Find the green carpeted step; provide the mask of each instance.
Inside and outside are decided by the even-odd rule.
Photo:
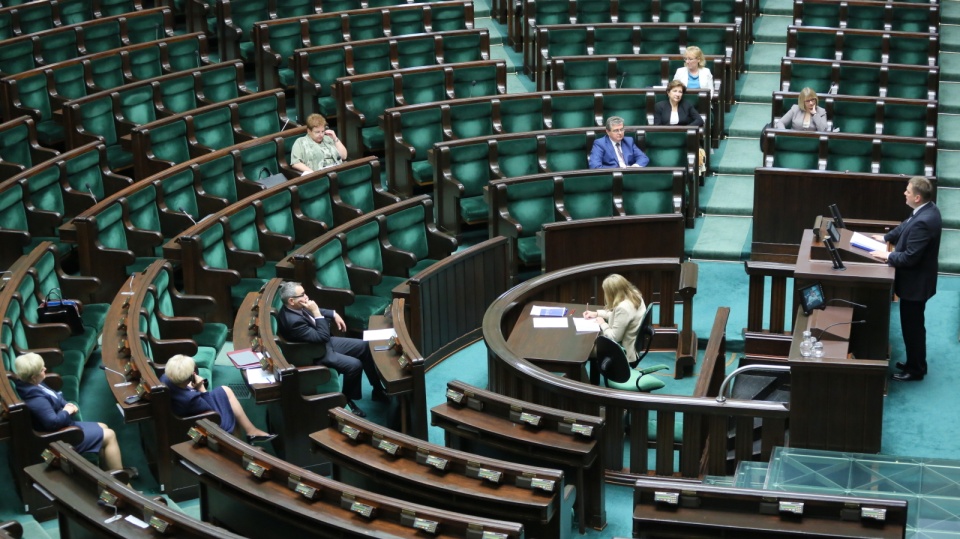
[[[941,68],[940,79],[941,81],[960,82],[960,54],[954,53],[942,52],[939,56],[939,61]]]
[[[767,104],[771,102],[773,92],[780,90],[780,75],[779,70],[774,73],[748,72],[744,74],[737,80],[735,92],[736,101],[741,102],[762,103]]]
[[[506,41],[506,27],[498,23],[489,17],[481,18],[478,17],[475,21],[475,28],[480,29],[487,29],[490,35],[491,57],[495,59],[499,59],[495,56],[493,56],[493,45],[503,45]],[[522,60],[522,54],[518,53],[519,54]]]
[[[726,115],[725,120],[727,131],[727,135],[733,137],[754,138],[758,138],[763,127],[771,121],[772,107],[770,104],[749,103],[737,103],[731,107],[731,111]]]
[[[948,114],[939,114],[937,124],[937,135],[939,148],[955,150],[960,149],[960,116]]]
[[[30,521],[17,519],[21,524],[23,528],[23,533],[22,537],[32,539],[51,539],[55,537],[61,537],[59,529],[58,521],[55,519],[48,521],[43,524],[39,523],[30,516],[24,516]]]
[[[787,27],[792,23],[792,16],[762,14],[755,20],[754,27],[754,37],[756,42],[786,43]]]
[[[508,93],[519,93],[536,92],[536,83],[530,79],[527,75],[520,73],[515,73],[507,75],[507,89]]]
[[[939,257],[939,271],[942,273],[949,273],[960,274],[960,230],[954,229],[944,229],[942,233]]]
[[[960,52],[960,26],[941,24],[940,31],[940,50],[943,52]]]
[[[793,0],[761,0],[760,5],[760,11],[764,14],[793,16]]]
[[[960,2],[954,1],[946,1],[941,3],[941,25],[948,24],[960,24]]]
[[[700,229],[695,241],[689,253],[692,258],[706,260],[742,261],[749,259],[752,236],[752,218],[748,217],[716,216],[708,215],[697,221],[695,227]]]
[[[730,137],[722,141],[712,158],[712,166],[715,172],[719,174],[752,175],[757,167],[762,166],[762,154],[759,147],[759,138],[734,138]]]
[[[748,50],[745,56],[746,60],[747,71],[775,72],[779,72],[782,58],[786,55],[786,43],[766,42],[764,43],[754,43]]]
[[[960,229],[960,188],[951,188],[939,186],[937,192],[936,204],[940,208],[943,222],[944,228],[951,228]]]
[[[705,183],[700,192],[700,208],[705,214],[717,215],[752,216],[753,210],[753,199],[754,177],[746,175],[713,175],[707,177]]]
[[[945,187],[960,187],[960,152],[940,149],[937,155],[937,172],[938,186]]]
[[[960,114],[960,84],[941,81],[938,88],[939,112],[943,113]]]

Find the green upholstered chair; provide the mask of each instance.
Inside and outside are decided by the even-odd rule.
[[[495,65],[486,65],[482,66],[453,66],[453,93],[455,98],[468,98],[489,95],[496,95],[502,91],[498,84],[497,69]]]
[[[577,23],[604,23],[611,22],[612,4],[611,0],[578,0],[576,4],[577,10]]]
[[[137,236],[130,248],[136,253],[149,253],[154,256],[162,256],[162,227],[157,200],[157,189],[153,184],[129,193],[121,201],[125,214]],[[147,240],[148,236],[153,240]]]
[[[350,276],[342,256],[342,246],[340,241],[330,241],[316,250],[312,255],[315,271],[313,287],[322,295],[325,289],[329,289],[339,296],[343,296],[343,291],[352,291]],[[352,299],[351,303],[344,302],[343,317],[348,327],[352,330],[362,330],[368,327],[369,317],[375,314],[382,314],[386,308],[391,303],[391,299],[387,298],[350,292]],[[322,297],[318,301],[326,307],[332,303],[321,301]]]
[[[533,7],[533,13],[523,13],[524,25],[528,19],[533,19],[533,26],[561,24],[568,24],[570,21],[569,13],[571,0],[538,0],[535,2],[523,2],[523,10]]]
[[[425,15],[423,9],[408,9],[404,10],[398,10],[390,12],[390,35],[408,35],[424,33],[428,31],[425,20]],[[444,29],[459,29],[464,26],[453,28],[451,24],[439,25]]]
[[[885,11],[883,5],[867,5],[859,3],[848,7],[846,11],[846,17],[845,21],[848,27],[857,29],[884,30]],[[807,24],[805,20],[803,24]]]
[[[878,108],[876,102],[866,101],[845,101],[841,102],[834,102],[832,109],[832,115],[828,113],[828,118],[832,119],[834,127],[845,133],[877,134],[878,124]]]
[[[562,183],[563,191],[563,207],[566,213],[574,220],[616,216],[616,209],[614,203],[613,182],[613,173],[601,174],[566,177]]]
[[[459,217],[464,223],[471,224],[486,222],[488,217],[488,205],[483,195],[483,190],[492,178],[489,159],[489,149],[486,143],[459,145],[451,147],[449,153],[449,163],[450,176],[462,186],[457,202]]]
[[[679,45],[682,41],[681,39],[679,26],[667,26],[663,27],[644,27],[643,38],[640,44],[640,54],[676,54],[679,50]]]
[[[375,183],[379,187],[379,178],[373,177],[374,168],[370,166],[360,166],[340,170],[334,173],[337,180],[331,183],[331,187],[334,199],[338,198],[347,205],[358,209],[364,214],[369,213],[377,207],[375,196]]]
[[[302,106],[308,107],[300,114],[307,114],[314,111],[326,117],[336,116],[336,102],[331,93],[332,87],[337,78],[347,76],[345,61],[345,52],[344,47],[336,47],[329,50],[308,50],[300,53],[300,66],[305,64],[304,73],[298,81],[298,93],[309,93],[314,97],[313,102],[309,102],[305,99],[300,100]]]
[[[815,58],[833,60],[836,56],[836,47],[837,37],[835,32],[815,32],[805,31],[802,27],[798,30],[792,29],[788,37],[788,41],[792,38],[796,39],[795,48],[795,53],[789,55],[804,58]]]
[[[103,57],[96,57],[89,61],[89,78],[96,89],[103,90],[112,89],[121,86],[127,82],[123,66],[123,59],[121,55],[111,55]]]
[[[873,66],[861,66],[849,65],[843,64],[840,69],[838,93],[847,95],[868,96],[880,96],[880,70]]]
[[[95,53],[117,48],[123,46],[123,39],[121,35],[121,30],[120,21],[116,19],[108,18],[106,19],[93,21],[85,23],[81,27],[82,42],[80,44],[82,55]],[[154,39],[158,39],[155,32],[150,32],[145,35]],[[135,34],[132,37],[136,39],[139,35]],[[162,25],[162,16],[159,23]]]
[[[71,152],[65,154],[61,166],[61,181],[74,192],[90,194],[94,199],[88,202],[92,204],[102,199],[106,196],[111,195],[128,186],[133,182],[131,178],[113,173],[109,168],[105,146],[98,144],[80,152]]]
[[[827,140],[827,155],[826,170],[833,170],[843,172],[854,172],[867,173],[871,172],[873,145],[871,140],[865,139],[854,140],[832,137]]]
[[[644,126],[649,125],[647,114],[647,107],[646,100],[640,96],[627,94],[608,94],[603,96],[603,106],[602,118],[607,118],[611,116],[621,116],[624,120],[624,125],[629,126]],[[601,137],[606,134],[598,128],[597,136]]]
[[[39,163],[54,157],[59,153],[53,150],[41,147],[36,140],[36,133],[33,120],[26,117],[21,117],[0,125],[0,178],[6,178],[30,168]]]
[[[238,270],[243,277],[256,277],[265,281],[276,276],[276,260],[286,253],[271,253],[281,255],[272,259],[268,258],[261,245],[260,232],[258,228],[256,208],[251,204],[228,216],[228,239],[225,243],[227,250],[227,257],[230,262],[230,268]],[[239,251],[249,255],[259,254],[260,264],[253,260],[253,256],[244,257],[244,263],[240,263],[231,256]],[[292,248],[292,239],[285,244]]]
[[[435,40],[433,36],[428,34],[410,39],[396,40],[397,62],[400,69],[406,68],[425,66],[438,64],[437,57]]]
[[[187,137],[187,131],[186,120],[181,120],[155,125],[140,134],[144,145],[140,146],[145,152],[143,157],[144,169],[139,177],[145,177],[150,174],[161,171],[174,165],[188,161],[193,157],[190,144]]]
[[[291,190],[283,190],[261,199],[253,202],[257,212],[257,221],[262,239],[262,246],[268,259],[279,259],[286,255],[286,252],[273,253],[277,251],[290,250],[295,247],[302,245],[324,233],[326,229],[324,222],[312,220],[302,214],[298,215],[293,204],[294,194]],[[328,179],[324,176],[317,181],[329,186]]]
[[[235,156],[235,161],[239,160],[243,179],[254,182],[261,178],[274,174],[280,173],[280,163],[278,159],[278,152],[276,144],[272,141],[243,148],[238,151],[232,150],[240,155],[238,160]]]
[[[74,119],[79,121],[78,131],[83,140],[99,138],[105,145],[108,164],[112,170],[125,170],[130,168],[133,163],[133,154],[121,146],[120,135],[117,131],[112,99],[108,96],[82,101],[75,104],[68,104],[67,108]]]
[[[493,105],[488,99],[477,103],[455,104],[440,110],[449,117],[448,123],[454,138],[459,139],[493,135]]]
[[[539,267],[541,263],[542,249],[538,246],[536,236],[544,224],[555,222],[558,219],[554,196],[555,188],[553,179],[541,180],[509,184],[505,186],[504,206],[507,211],[507,217],[520,226],[516,234],[516,246],[518,258],[523,265]]]
[[[189,137],[198,142],[201,147],[213,150],[219,150],[233,145],[241,141],[235,139],[234,127],[232,113],[229,107],[223,106],[194,114],[187,125]]]
[[[50,248],[40,256],[30,270],[36,280],[38,299],[43,299],[39,295],[56,288],[60,289],[64,297],[71,299],[83,299],[90,289],[98,284],[98,280],[87,277],[68,276],[61,267],[56,249]],[[109,306],[107,303],[98,303],[84,302],[81,318],[84,325],[89,328],[97,335],[101,332]]]
[[[562,79],[558,77],[557,69],[554,70],[555,81],[552,85],[556,88],[567,90],[600,89],[610,88],[609,60],[605,57],[572,60],[568,58],[564,63]]]
[[[442,36],[443,63],[460,63],[479,60],[483,59],[484,47],[485,43],[480,33],[474,32],[466,32],[464,33],[453,33]],[[437,18],[438,12],[434,10],[433,15],[434,26],[434,33],[437,27]]]
[[[344,262],[349,271],[360,269],[370,276],[372,284],[369,289],[372,295],[392,300],[392,289],[406,281],[407,276],[403,274],[390,275],[385,273],[385,268],[383,263],[382,246],[380,242],[380,225],[376,220],[372,220],[346,231],[343,238]]]
[[[543,113],[543,100],[539,97],[531,98],[509,99],[501,99],[499,120],[503,133],[516,133],[541,130],[545,128]]]
[[[217,0],[217,36],[221,59],[242,59],[246,62],[254,63],[254,45],[252,39],[252,29],[255,23],[273,18],[267,2],[260,0]]]
[[[158,273],[149,287],[150,292],[156,301],[155,314],[157,318],[157,322],[162,328],[169,320],[180,319],[193,319],[203,328],[197,333],[193,333],[191,337],[196,342],[198,346],[209,347],[219,351],[225,344],[228,334],[228,328],[226,324],[211,322],[205,322],[200,318],[195,318],[211,307],[211,298],[204,296],[193,296],[182,293],[174,285],[172,278],[173,270],[169,263],[164,263],[163,267]]]
[[[934,146],[927,141],[923,140],[918,142],[902,142],[884,141],[880,146],[880,156],[879,172],[886,174],[898,174],[908,176],[932,176],[936,174],[934,170],[936,159],[931,157]]]
[[[37,210],[59,216],[62,220],[66,214],[63,198],[63,190],[60,183],[60,173],[57,167],[53,166],[39,167],[36,172],[25,178],[21,182],[27,190],[33,212]]]
[[[55,15],[52,3],[44,2],[26,2],[16,6],[9,6],[13,9],[3,9],[4,28],[6,32],[0,39],[8,39],[16,35],[36,33],[53,28],[58,23],[67,25]]]
[[[664,167],[687,167],[691,150],[688,146],[688,137],[686,131],[651,131],[644,132],[644,140],[643,149],[650,160],[649,166]]]
[[[162,323],[157,314],[157,303],[154,295],[147,292],[142,299],[142,305],[140,313],[140,330],[147,336],[152,352],[166,359],[177,354],[185,354],[193,357],[198,368],[211,372],[218,350],[211,347],[201,346],[192,339],[192,331],[196,326],[196,319],[181,320],[173,319],[165,319]]]
[[[351,74],[365,74],[392,70],[390,45],[387,41],[377,40],[375,42],[365,43],[359,43],[352,46],[348,45],[344,47],[345,51],[344,61],[348,67],[352,64],[353,70]],[[331,80],[327,84],[335,81]]]
[[[413,265],[408,268],[407,275],[412,277],[448,255],[456,249],[457,243],[455,239],[438,231],[432,221],[428,219],[428,213],[432,205],[428,201],[397,212],[377,217],[380,224],[380,240],[385,258],[397,252],[412,255]]]
[[[882,54],[884,47],[883,43],[884,39],[883,34],[868,34],[847,32],[844,36],[842,50],[842,60],[846,61],[867,62],[880,62],[882,59]],[[835,59],[833,54],[824,58],[830,60]]]
[[[150,85],[142,84],[119,88],[115,94],[116,106],[122,121],[134,125],[142,125],[157,120],[157,109],[154,105],[154,90]],[[192,77],[190,81],[192,89]]]
[[[931,89],[932,79],[936,80],[937,76],[926,69],[911,69],[891,64],[888,68],[887,85],[887,97],[891,97],[911,99],[936,99],[937,87],[935,83]]]
[[[384,134],[378,123],[378,118],[388,108],[395,106],[395,97],[394,82],[392,78],[374,78],[363,80],[356,80],[349,84],[345,83],[337,85],[344,90],[343,96],[346,113],[345,122],[359,130],[359,140],[361,149],[364,155],[383,150]],[[345,129],[341,136],[355,136],[349,129]]]
[[[655,86],[664,85],[663,76],[661,72],[661,62],[660,58],[652,57],[642,59],[626,56],[617,58],[616,63],[616,79],[619,88],[649,88]],[[668,76],[672,76],[671,72]]]
[[[260,290],[267,279],[242,275],[232,278],[227,277],[228,273],[221,270],[232,270],[250,275],[256,272],[256,268],[263,265],[262,255],[245,251],[235,250],[228,252],[227,239],[231,237],[228,228],[221,222],[208,227],[199,234],[200,266],[191,269],[203,275],[204,287],[197,291],[212,295],[219,302],[221,298],[230,297],[231,306],[218,305],[218,309],[233,311],[241,304],[247,293]],[[243,263],[236,263],[237,268],[231,268],[231,258],[242,259]],[[233,318],[231,317],[216,320],[221,323]]]
[[[296,81],[296,75],[290,60],[295,50],[304,47],[304,41],[301,35],[301,24],[298,18],[285,23],[266,25],[259,27],[260,36],[258,41],[255,29],[254,42],[260,43],[265,50],[256,52],[261,56],[257,61],[258,69],[273,70],[272,74],[260,79],[260,88],[265,89],[276,87],[283,88],[288,88],[294,85]],[[277,65],[260,65],[266,62],[275,63]],[[284,13],[283,17],[293,17]]]
[[[581,27],[567,28],[557,27],[547,29],[543,29],[538,32],[539,36],[538,41],[541,47],[546,47],[548,57],[571,56],[580,56],[588,54],[587,33],[585,29]]]
[[[432,149],[434,144],[443,140],[442,112],[440,108],[428,108],[403,113],[400,117],[400,137],[404,145],[396,149],[396,159],[402,159],[407,169],[397,173],[412,181],[418,185],[430,185],[434,179],[433,167],[428,159],[428,152]],[[410,185],[405,185],[400,189],[411,189]],[[404,150],[413,150],[405,154]]]
[[[206,103],[217,103],[240,97],[246,90],[242,73],[242,64],[233,62],[225,62],[218,67],[199,70],[198,87],[195,93],[196,97]],[[170,106],[171,110],[175,110],[173,106]]]
[[[428,69],[422,71],[416,70],[409,72],[400,72],[402,97],[405,104],[414,104],[427,103],[444,100],[450,97],[446,89],[446,75],[442,69]],[[373,111],[378,117],[383,115],[385,109],[395,105],[392,101],[382,110]]]
[[[546,137],[546,169],[550,172],[557,172],[587,169],[587,156],[589,152],[588,135],[581,133],[554,135]]]
[[[550,100],[552,127],[556,129],[597,126],[598,122],[594,108],[594,94],[574,95],[565,95],[561,93],[555,93]]]
[[[621,0],[619,3],[619,16],[618,21],[623,22],[653,22],[653,13],[652,0]]]
[[[895,31],[912,32],[928,33],[937,31],[935,27],[931,28],[929,9],[911,9],[906,7],[896,6],[892,6],[892,12],[890,17],[891,29]]]
[[[190,220],[197,221],[203,217],[200,213],[196,193],[194,175],[191,170],[185,169],[160,179],[161,192],[157,195],[166,211],[171,213],[190,216]]]
[[[34,58],[34,46],[32,41],[28,39],[14,39],[0,42],[0,73],[7,75],[21,73],[37,67]]]
[[[465,29],[474,21],[469,21],[464,7],[460,5],[438,5],[431,6],[431,28],[432,32],[442,32],[456,30]]]
[[[496,146],[496,154],[495,173],[498,178],[512,178],[530,175],[541,172],[539,164],[539,143],[536,136],[527,136],[503,142],[498,142]]]
[[[132,81],[141,80],[145,80],[158,77],[164,74],[164,65],[163,52],[159,46],[151,46],[128,51],[126,55],[129,73],[128,79]]]
[[[7,184],[5,189],[0,190],[0,267],[8,267],[21,256],[37,245],[41,240],[31,235],[27,218],[26,203],[28,199],[25,195],[24,190],[20,183]],[[60,220],[59,216],[55,216],[56,223],[50,222],[51,235],[54,226],[58,226]]]
[[[928,110],[931,106],[930,102],[916,103],[897,103],[887,102],[881,109],[883,121],[883,134],[888,135],[915,137],[932,137],[936,136],[935,128],[937,124],[928,125]]]
[[[16,114],[27,113],[34,119],[37,133],[37,140],[46,147],[53,147],[63,142],[65,135],[64,128],[61,122],[55,121],[53,117],[53,108],[48,88],[46,73],[39,72],[35,74],[18,79],[10,80],[7,88]]]
[[[818,3],[805,3],[800,6],[800,14],[804,26],[825,27],[840,28],[840,8],[839,4],[831,3]]]
[[[693,2],[690,0],[668,0],[660,3],[660,22],[678,23],[693,22]]]
[[[51,95],[52,102],[64,102],[70,99],[77,99],[86,95],[91,92],[95,91],[95,87],[86,81],[86,72],[85,67],[81,64],[73,63],[75,64],[69,64],[52,69],[53,84],[55,91],[50,93],[56,95],[56,99]]]
[[[112,204],[96,215],[97,243],[102,247],[112,251],[126,251],[133,252],[128,243],[127,230],[124,221],[124,212],[121,204]],[[126,273],[134,273],[144,269],[158,258],[155,256],[135,256],[126,266]]]
[[[233,155],[224,155],[216,158],[205,160],[194,167],[195,176],[199,177],[205,196],[221,199],[223,205],[235,203],[239,198],[237,190],[234,157]]]
[[[343,42],[344,38],[343,23],[339,15],[335,17],[319,17],[307,19],[307,31],[309,38],[309,43],[314,47],[336,43]],[[348,26],[350,30],[350,38],[353,40],[363,39],[354,30],[353,20],[357,14],[344,14],[347,16]],[[357,4],[357,8],[351,7],[347,9],[360,9],[359,2],[354,0],[348,0],[346,1]],[[381,30],[378,36],[373,37],[382,37],[382,26],[379,26],[379,19],[377,23]],[[340,2],[341,5],[347,2]],[[328,7],[325,3],[324,8]]]
[[[38,53],[38,57],[42,60],[41,65],[49,65],[79,57],[78,51],[77,32],[73,29],[55,29],[50,31],[44,32],[36,36],[37,41],[36,45]]]
[[[819,158],[819,139],[816,137],[794,136],[787,132],[778,132],[773,151],[773,166],[782,168],[805,169],[819,170],[818,162]]]
[[[323,223],[326,229],[332,228],[336,222],[333,211],[333,203],[331,197],[329,176],[324,175],[309,182],[290,187],[293,198],[292,205],[295,211],[304,218],[314,222]]]
[[[676,212],[674,197],[674,180],[672,172],[644,173],[624,173],[622,179],[622,205],[625,215],[641,215],[666,214]]]
[[[832,74],[832,66],[828,63],[812,63],[798,62],[794,61],[785,66],[788,72],[788,78],[781,82],[782,89],[794,92],[800,92],[804,87],[829,89],[833,85]],[[827,90],[820,90],[824,92]]]
[[[254,138],[270,135],[288,128],[296,127],[296,125],[291,125],[285,111],[285,104],[276,92],[262,97],[250,100],[244,100],[230,106],[236,110],[236,122],[243,132]]]

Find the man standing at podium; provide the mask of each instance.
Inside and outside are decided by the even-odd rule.
[[[876,235],[875,239],[893,244],[893,252],[875,251],[870,254],[895,268],[895,292],[900,299],[900,312],[902,331],[906,352],[906,362],[895,364],[903,372],[892,376],[896,381],[921,381],[927,373],[926,350],[926,335],[924,314],[926,302],[935,294],[938,274],[938,258],[942,224],[940,211],[932,199],[933,187],[930,181],[923,177],[914,177],[909,180],[905,193],[906,204],[913,209],[913,214],[886,235]]]

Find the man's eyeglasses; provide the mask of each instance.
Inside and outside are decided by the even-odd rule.
[[[307,294],[305,293],[303,293],[299,295],[292,296],[291,299],[297,299],[302,298],[307,296]]]
[[[613,133],[623,133],[625,132],[625,128],[621,128],[610,129],[609,131]]]

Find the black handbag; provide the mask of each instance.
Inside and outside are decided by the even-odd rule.
[[[61,296],[61,292],[59,288],[54,288],[49,291],[44,300],[37,308],[38,322],[43,324],[52,323],[66,324],[71,330],[72,335],[79,335],[84,333],[84,327],[82,323],[81,314],[82,305],[77,301],[73,300],[64,300]]]

